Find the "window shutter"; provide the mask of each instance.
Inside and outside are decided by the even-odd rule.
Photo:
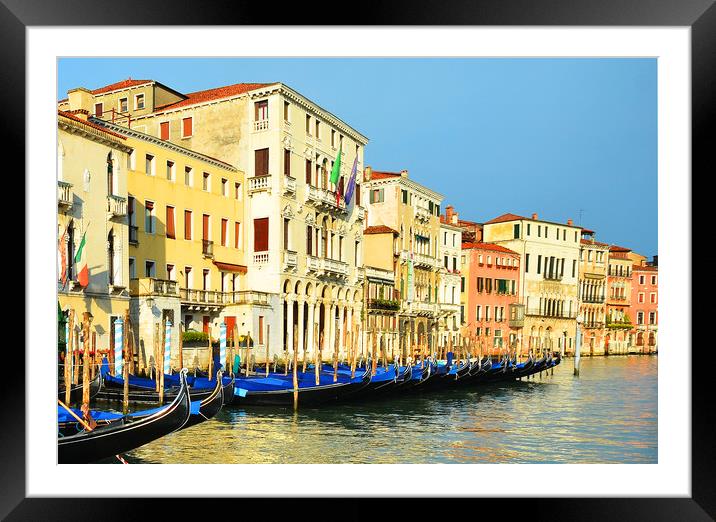
[[[355,199],[356,205],[360,206],[361,202],[360,201],[360,196],[361,192],[360,188],[360,184],[356,184],[355,187]]]
[[[266,149],[255,150],[255,176],[264,176],[268,175],[268,170],[269,150],[267,147]]]
[[[226,219],[222,219],[221,222],[221,245],[223,246],[227,246],[227,234],[228,220]]]
[[[163,122],[161,123],[160,124],[160,138],[163,140],[168,140],[169,138],[169,122]]]
[[[345,185],[343,176],[341,176],[339,180],[338,186],[338,190],[340,194],[345,194],[344,185]]]
[[[192,212],[188,210],[185,210],[184,225],[185,223],[184,231],[184,235],[185,239],[190,240],[192,239],[191,234],[192,226]]]
[[[202,239],[205,240],[209,240],[209,215],[203,214],[202,217]]]
[[[313,241],[312,238],[312,228],[309,224],[306,228],[306,251],[307,255],[313,255],[312,250]]]
[[[174,212],[174,208],[167,205],[166,210],[166,235],[168,238],[175,239],[175,233]]]
[[[193,120],[192,116],[187,118],[182,119],[183,129],[183,136],[186,137],[191,136],[193,133]]]
[[[268,250],[268,233],[269,217],[261,218],[254,219],[254,252],[263,252]]]
[[[234,243],[236,249],[239,249],[240,229],[240,224],[239,222],[235,222],[235,235],[234,233],[235,239]]]
[[[285,175],[290,177],[291,173],[290,165],[291,155],[290,150],[286,149],[284,149],[284,173]]]
[[[311,162],[310,160],[306,160],[305,169],[305,180],[306,184],[310,185],[311,183],[311,175],[312,167]]]

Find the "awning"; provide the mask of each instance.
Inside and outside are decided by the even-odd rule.
[[[213,263],[221,270],[240,273],[245,274],[247,271],[247,267],[243,265],[240,265],[222,262],[214,260]]]

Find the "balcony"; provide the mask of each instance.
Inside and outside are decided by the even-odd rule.
[[[306,198],[307,202],[311,202],[315,205],[317,209],[345,213],[346,209],[345,201],[341,199],[337,202],[336,199],[336,193],[331,191],[322,189],[309,185]]]
[[[590,296],[582,298],[582,302],[584,303],[597,304],[601,304],[605,302],[605,297],[603,296]]]
[[[419,253],[413,253],[413,262],[416,267],[433,268],[437,266],[437,260],[433,257],[425,254]]]
[[[385,270],[372,267],[365,267],[365,274],[368,280],[376,282],[384,282],[388,283],[392,285],[395,280],[395,276],[393,272],[389,270]]]
[[[213,248],[214,242],[209,240],[203,239],[202,242],[202,253],[204,257],[212,258],[214,257]]]
[[[306,268],[307,272],[311,272],[318,273],[320,270],[320,258],[310,255],[306,255]]]
[[[268,130],[269,128],[269,122],[268,118],[263,120],[259,120],[254,122],[253,126],[253,130],[256,132]]]
[[[592,322],[586,322],[581,325],[585,329],[600,329],[605,327],[605,323],[602,321],[596,321]]]
[[[400,309],[400,301],[396,300],[390,300],[375,298],[377,299],[369,299],[367,303],[368,310],[373,311],[377,311],[398,312]]]
[[[224,292],[211,290],[199,290],[180,288],[179,295],[183,304],[203,306],[247,305],[269,306],[269,294],[264,292],[254,291],[249,290]]]
[[[550,312],[546,310],[542,310],[538,309],[530,309],[526,310],[525,315],[530,316],[547,318],[562,319],[576,319],[577,313],[575,312]]]
[[[62,181],[58,181],[57,193],[58,205],[59,207],[63,207],[67,209],[71,208],[72,204],[72,184],[67,182]]]
[[[267,252],[260,252],[254,253],[253,258],[253,263],[257,265],[267,264],[269,261],[269,252],[265,251]]]
[[[557,273],[546,273],[544,274],[544,278],[545,280],[554,281],[561,281],[563,276],[561,274]]]
[[[135,296],[155,296],[174,297],[179,296],[178,285],[176,281],[151,278],[136,278],[130,280],[130,295]]]
[[[288,250],[283,252],[283,269],[292,271],[296,269],[297,265],[297,252]]]
[[[228,299],[228,303],[233,304],[244,304],[264,306],[269,306],[269,294],[264,292],[245,290],[243,291],[226,292],[225,295]]]
[[[256,176],[249,178],[249,183],[248,190],[249,194],[257,192],[266,191],[270,190],[271,175],[264,175],[262,176]]]
[[[119,217],[124,217],[127,213],[127,203],[126,198],[120,196],[112,195],[107,196],[107,210],[110,218]]]
[[[344,262],[326,258],[322,258],[321,261],[321,268],[324,275],[335,276],[340,276],[344,277],[348,276],[348,264]]]
[[[411,302],[408,307],[408,311],[413,314],[416,314],[422,316],[435,316],[437,307],[436,303],[428,302]]]
[[[283,190],[284,194],[294,194],[296,191],[296,179],[290,176],[284,175],[284,181]]]
[[[460,313],[461,308],[460,304],[452,303],[439,303],[438,307],[441,313],[445,315],[451,315],[455,314]]]
[[[609,297],[609,301],[612,301],[623,302],[627,300],[627,298],[628,297],[624,296],[613,295]]]
[[[355,278],[356,282],[360,282],[364,280],[366,275],[366,272],[364,267],[356,267],[355,270]]]
[[[138,226],[134,225],[129,225],[129,243],[134,245],[138,245]]]

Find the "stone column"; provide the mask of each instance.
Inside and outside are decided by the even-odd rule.
[[[286,296],[286,327],[287,331],[286,340],[286,345],[285,349],[289,351],[293,349],[293,303],[296,297],[292,296]]]

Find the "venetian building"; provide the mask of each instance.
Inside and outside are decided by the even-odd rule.
[[[582,344],[580,352],[584,355],[603,355],[606,327],[607,266],[609,255],[609,245],[595,241],[593,230],[582,229],[582,234],[580,254],[579,283],[579,291],[580,313],[583,319],[582,326]]]
[[[69,111],[58,110],[57,158],[58,272],[58,302],[65,320],[70,309],[74,311],[75,340],[79,340],[78,326],[86,312],[90,315],[96,350],[113,350],[115,321],[125,315],[129,308],[129,273],[127,261],[128,243],[127,210],[127,163],[131,148],[125,137],[89,121],[87,110],[78,109]],[[81,106],[80,99],[89,97],[84,91],[70,92],[71,99]],[[60,330],[60,343],[64,342],[66,331]]]
[[[360,175],[367,138],[334,115],[284,84],[241,83],[185,94],[151,80],[126,80],[93,91],[95,104],[102,104],[103,118],[194,151],[198,151],[235,167],[246,174],[246,182],[232,188],[243,197],[242,232],[246,239],[246,290],[269,294],[268,305],[256,310],[243,331],[259,342],[260,354],[268,342],[271,354],[282,354],[285,347],[313,351],[322,339],[324,352],[332,353],[337,343],[341,350],[345,349],[346,336],[361,316],[364,273],[362,267],[362,233],[365,210],[361,202]],[[335,194],[347,192],[354,163],[357,183],[349,204]],[[329,180],[332,169],[340,154],[340,166],[336,183]]]
[[[447,344],[450,336],[453,343],[459,342],[461,322],[460,311],[461,278],[462,264],[462,235],[456,219],[452,222],[448,222],[447,217],[440,215],[439,248],[441,263],[438,273],[439,282],[438,301],[439,322],[438,327],[438,343],[442,346]]]
[[[634,264],[632,270],[632,285],[631,304],[634,326],[632,333],[635,351],[642,353],[656,353],[658,349],[658,268],[656,255],[653,262],[644,261],[640,264]]]
[[[565,224],[541,220],[534,214],[529,218],[513,214],[504,214],[483,224],[483,241],[501,245],[520,254],[520,285],[519,294],[525,310],[523,347],[530,350],[547,350],[558,351],[563,354],[574,352],[576,336],[576,318],[579,307],[578,300],[580,236],[581,229],[573,224],[571,219]]]
[[[632,344],[631,333],[632,328],[631,307],[632,261],[629,256],[631,249],[614,245],[609,248],[607,280],[607,311],[605,345],[605,353],[613,354],[629,353]]]
[[[368,166],[364,172],[364,185],[369,202],[367,223],[369,227],[385,226],[398,232],[398,240],[395,251],[399,263],[396,269],[396,284],[399,291],[401,306],[398,318],[401,350],[413,350],[418,346],[431,351],[437,348],[437,344],[440,313],[439,300],[439,273],[442,262],[439,244],[440,222],[440,206],[443,196],[410,179],[407,169],[398,173],[374,171]]]

